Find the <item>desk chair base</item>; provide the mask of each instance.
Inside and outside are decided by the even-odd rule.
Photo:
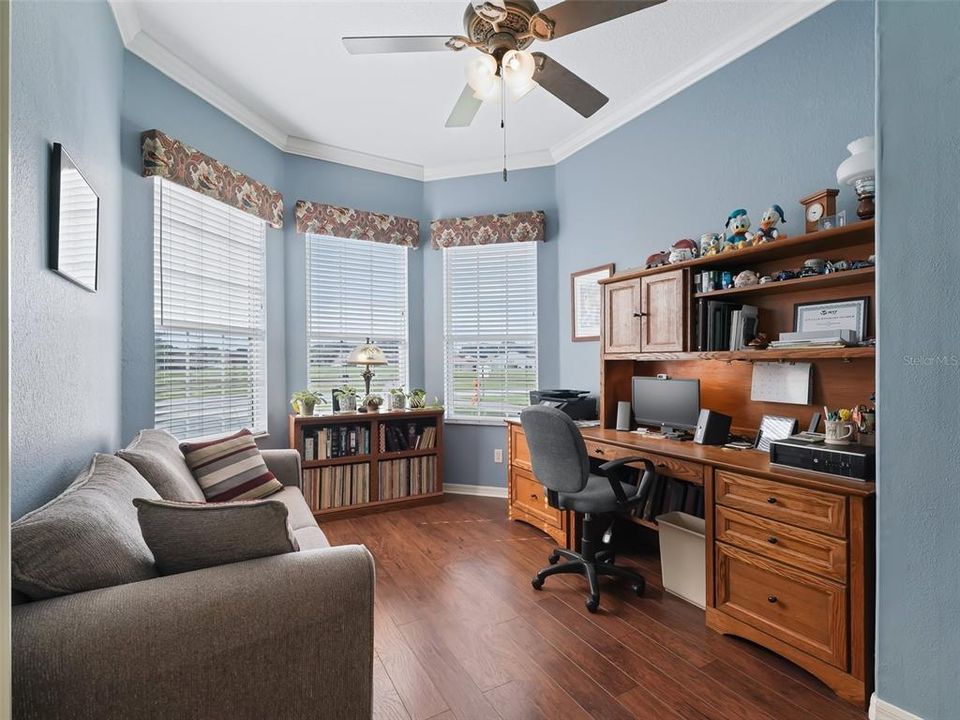
[[[632,583],[631,588],[638,596],[643,594],[645,589],[645,579],[639,574],[631,570],[614,564],[615,556],[613,551],[608,549],[596,551],[596,542],[589,537],[592,518],[586,514],[583,523],[583,536],[581,540],[581,553],[559,548],[555,549],[548,559],[551,565],[539,570],[531,582],[533,589],[541,590],[546,578],[552,575],[573,573],[586,576],[588,586],[588,594],[585,605],[592,614],[599,609],[600,598],[598,578],[603,575],[622,578]],[[561,558],[566,558],[566,562],[557,564]]]

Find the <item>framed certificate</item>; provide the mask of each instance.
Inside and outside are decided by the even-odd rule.
[[[612,276],[614,269],[613,263],[577,272],[571,274],[571,292],[572,326],[571,340],[575,342],[600,340],[601,320],[602,288],[598,281]]]
[[[794,331],[798,332],[817,331],[832,331],[851,330],[858,333],[860,341],[866,337],[868,326],[869,296],[828,302],[803,303],[796,304],[794,308]]]

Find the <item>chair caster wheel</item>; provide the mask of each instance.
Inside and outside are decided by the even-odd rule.
[[[544,584],[544,580],[540,578],[536,577],[531,580],[531,586],[536,590],[541,590]]]
[[[552,552],[549,557],[548,561],[550,565],[554,565],[558,563],[560,559],[560,555],[556,552]]]
[[[590,613],[596,613],[599,607],[599,598],[588,598],[585,603],[586,607]]]
[[[637,596],[642,596],[645,591],[645,583],[635,583],[630,587]]]
[[[611,565],[615,564],[616,557],[613,553],[609,555],[604,557],[602,563]]]

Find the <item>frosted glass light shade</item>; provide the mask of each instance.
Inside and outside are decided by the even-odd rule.
[[[481,54],[467,62],[466,71],[468,84],[474,92],[476,98],[484,98],[490,95],[497,84],[498,79],[496,74],[497,68],[497,62],[491,55]]]
[[[380,348],[372,343],[368,342],[360,345],[353,349],[347,359],[347,364],[354,365],[387,365],[388,363],[386,356]]]
[[[855,140],[848,144],[847,149],[852,155],[842,162],[837,170],[837,182],[843,185],[855,185],[858,180],[875,178],[876,157],[875,150],[875,136],[866,136]]]

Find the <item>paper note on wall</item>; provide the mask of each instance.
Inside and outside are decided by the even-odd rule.
[[[810,404],[812,395],[812,365],[808,363],[784,363],[758,362],[753,365],[751,400],[758,401],[806,405]]]

